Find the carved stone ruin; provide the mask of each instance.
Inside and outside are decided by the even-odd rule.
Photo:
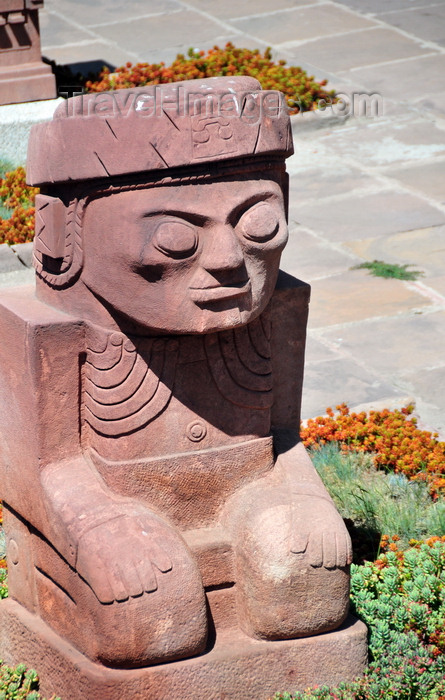
[[[49,65],[43,64],[41,57],[38,10],[43,7],[43,0],[0,0],[0,105],[49,99],[56,98],[56,89],[55,78]]]
[[[298,438],[298,431],[309,286],[279,271],[280,256],[287,239],[287,176],[283,162],[293,151],[289,118],[279,92],[263,92],[255,79],[219,78],[71,98],[57,109],[53,121],[33,127],[29,149],[28,180],[42,188],[36,202],[35,264],[38,287],[4,291],[0,311],[1,355],[1,483],[11,596],[0,604],[0,657],[38,668],[44,693],[58,692],[65,700],[167,699],[172,697],[259,700],[316,683],[334,683],[360,675],[366,663],[366,629],[362,623],[348,616],[350,539],[342,521]]]

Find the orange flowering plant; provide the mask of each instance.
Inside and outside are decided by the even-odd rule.
[[[272,59],[271,49],[267,48],[263,54],[257,49],[237,48],[229,41],[224,48],[215,46],[207,52],[190,49],[187,58],[180,53],[169,67],[162,62],[158,64],[138,63],[134,65],[130,62],[112,72],[106,67],[100,73],[97,80],[86,81],[85,86],[88,92],[97,92],[125,88],[220,76],[244,75],[256,78],[264,90],[279,90],[284,93],[291,114],[316,109],[319,101],[323,99],[323,104],[332,104],[335,100],[335,92],[325,90],[327,80],[318,82],[299,67],[287,66],[283,59],[275,63]]]
[[[437,440],[438,434],[417,428],[417,419],[411,416],[414,407],[410,405],[399,410],[370,411],[369,416],[364,412],[352,413],[346,404],[341,404],[337,407],[337,414],[329,407],[326,412],[327,415],[308,420],[301,430],[301,438],[306,446],[315,448],[328,442],[338,442],[343,451],[353,450],[372,453],[374,463],[377,468],[404,474],[410,480],[427,482],[433,499],[445,492],[445,442]]]
[[[35,211],[34,204],[35,197],[40,189],[26,185],[26,170],[21,166],[6,173],[0,180],[0,243],[17,244],[32,241],[34,234]]]

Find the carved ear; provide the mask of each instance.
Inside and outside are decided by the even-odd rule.
[[[82,261],[81,234],[81,213],[83,208],[75,199],[67,208],[61,199],[47,195],[36,195],[35,213],[34,266],[38,275],[52,287],[61,287],[70,284],[81,269]]]
[[[35,250],[39,249],[42,255],[46,255],[54,259],[58,259],[63,258],[65,250],[65,207],[62,201],[58,198],[40,194],[36,196],[35,206],[36,226],[36,235]]]

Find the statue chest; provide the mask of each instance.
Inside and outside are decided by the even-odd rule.
[[[88,337],[88,346],[82,379],[82,441],[103,478],[115,490],[129,495],[146,493],[147,501],[159,500],[161,494],[176,501],[175,492],[184,488],[185,482],[195,502],[199,491],[209,511],[209,493],[219,494],[214,503],[242,482],[269,469],[273,461],[270,432],[270,410],[273,398],[268,328],[265,319],[259,319],[248,326],[239,329],[201,336],[130,339],[119,333],[107,334],[92,329]]]

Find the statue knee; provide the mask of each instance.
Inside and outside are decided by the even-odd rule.
[[[205,595],[199,570],[191,555],[185,550],[180,563],[176,557],[177,566],[162,576],[156,590],[111,603],[101,603],[91,588],[73,568],[69,566],[45,540],[36,537],[34,551],[36,565],[34,570],[39,614],[52,628],[90,659],[108,666],[130,668],[150,665],[197,655],[206,648],[208,624]]]
[[[349,566],[335,566],[312,565],[307,548],[302,552],[296,552],[293,511],[294,505],[284,493],[271,504],[247,510],[237,534],[235,550],[236,554],[237,605],[241,626],[249,636],[267,639],[289,639],[321,633],[337,628],[347,616],[349,607]],[[269,503],[275,499],[269,495]]]

